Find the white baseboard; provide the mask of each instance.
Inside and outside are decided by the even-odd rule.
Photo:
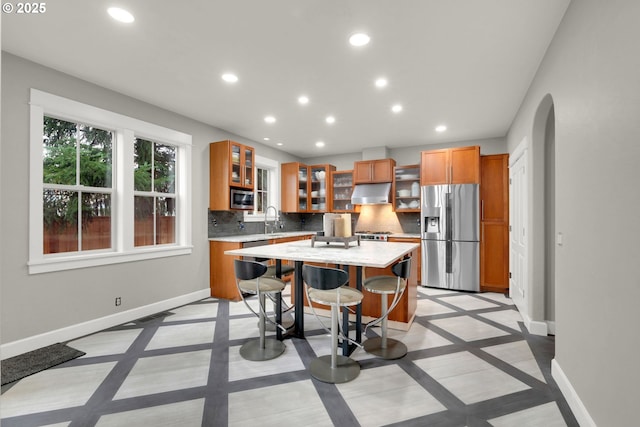
[[[56,343],[68,341],[115,326],[186,304],[206,298],[210,296],[210,290],[208,287],[199,291],[140,307],[63,328],[15,341],[4,344],[0,346],[0,360],[2,360]]]
[[[561,368],[556,359],[552,359],[551,366],[551,372],[554,379],[566,400],[578,422],[581,427],[597,427],[580,398]]]
[[[548,330],[548,334],[551,335],[556,335],[555,321],[547,321]]]
[[[527,314],[520,310],[520,314],[522,315],[525,326],[530,334],[544,336],[548,335],[548,327],[547,322],[543,321],[533,321]]]

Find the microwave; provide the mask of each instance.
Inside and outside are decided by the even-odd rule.
[[[230,190],[230,208],[233,209],[254,210],[254,192],[250,191],[243,190],[232,188]]]

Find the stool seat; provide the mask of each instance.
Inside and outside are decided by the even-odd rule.
[[[312,377],[323,382],[336,384],[348,382],[356,378],[360,372],[360,366],[358,362],[346,356],[338,355],[337,351],[338,335],[344,340],[349,340],[347,331],[340,333],[339,328],[338,315],[342,307],[360,304],[364,296],[359,290],[345,286],[349,279],[348,272],[333,268],[305,265],[302,272],[308,301],[317,303],[331,307],[331,326],[330,330],[323,324],[324,329],[331,333],[331,354],[320,356],[309,363],[309,370]],[[315,315],[312,303],[310,305]]]
[[[367,325],[367,328],[381,322],[381,336],[367,339],[364,343],[364,350],[368,352],[384,359],[395,359],[400,358],[406,355],[408,350],[405,344],[387,336],[387,323],[389,314],[393,310],[400,300],[407,286],[407,282],[410,272],[411,258],[407,258],[395,264],[392,268],[392,272],[395,276],[376,276],[368,278],[363,281],[363,287],[369,292],[381,295],[381,316]],[[394,295],[391,305],[389,306],[388,301],[389,295]]]
[[[309,298],[315,302],[326,305],[350,306],[359,304],[363,298],[363,294],[358,290],[347,286],[343,286],[336,290],[327,290],[309,289],[308,294],[309,294]]]
[[[255,261],[242,260],[236,259],[234,262],[234,266],[237,288],[243,301],[249,310],[258,317],[259,338],[250,340],[244,343],[239,350],[240,355],[245,359],[253,361],[263,361],[273,359],[281,355],[285,350],[285,345],[280,341],[272,338],[268,339],[265,336],[266,322],[272,322],[267,316],[265,310],[265,296],[274,294],[279,300],[282,291],[285,287],[285,283],[281,280],[277,278],[264,276],[268,266]],[[257,314],[247,302],[245,298],[245,294],[252,294],[257,295],[259,306]],[[275,326],[283,329],[280,324],[273,322]]]
[[[285,288],[286,284],[281,280],[277,278],[273,277],[262,276],[259,280],[255,279],[249,280],[243,280],[239,281],[238,285],[241,291],[247,293],[256,294],[258,289],[260,293],[261,292],[271,293],[274,292],[281,292]]]
[[[372,293],[385,294],[394,294],[398,286],[398,279],[394,276],[375,276],[365,280],[363,283],[363,287],[368,291]],[[399,292],[403,292],[406,285],[404,281],[401,281]]]

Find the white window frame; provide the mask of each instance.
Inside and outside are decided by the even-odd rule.
[[[280,164],[278,161],[256,155],[255,159],[254,182],[257,186],[257,168],[270,169],[269,179],[268,206],[275,206],[278,211],[280,211],[279,203],[280,197]],[[255,212],[255,206],[253,211],[244,211],[244,222],[265,222],[265,216],[263,212]],[[254,193],[258,193],[254,189]]]
[[[191,176],[192,136],[187,134],[44,92],[32,88],[30,95],[30,117],[29,254],[28,269],[30,274],[34,274],[189,254],[192,252],[192,213]],[[97,127],[114,132],[113,146],[114,150],[112,194],[112,247],[106,250],[48,254],[43,253],[43,159],[42,146],[44,115]],[[134,141],[136,137],[176,146],[177,150],[176,179],[176,244],[171,244],[134,247]]]

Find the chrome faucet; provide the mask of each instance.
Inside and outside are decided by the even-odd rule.
[[[272,227],[272,233],[274,232],[278,225],[279,220],[278,219],[278,211],[276,207],[271,205],[266,208],[265,213],[265,223],[264,234],[268,234],[268,228],[269,224],[268,217],[269,210],[273,210],[275,214],[274,217]]]

